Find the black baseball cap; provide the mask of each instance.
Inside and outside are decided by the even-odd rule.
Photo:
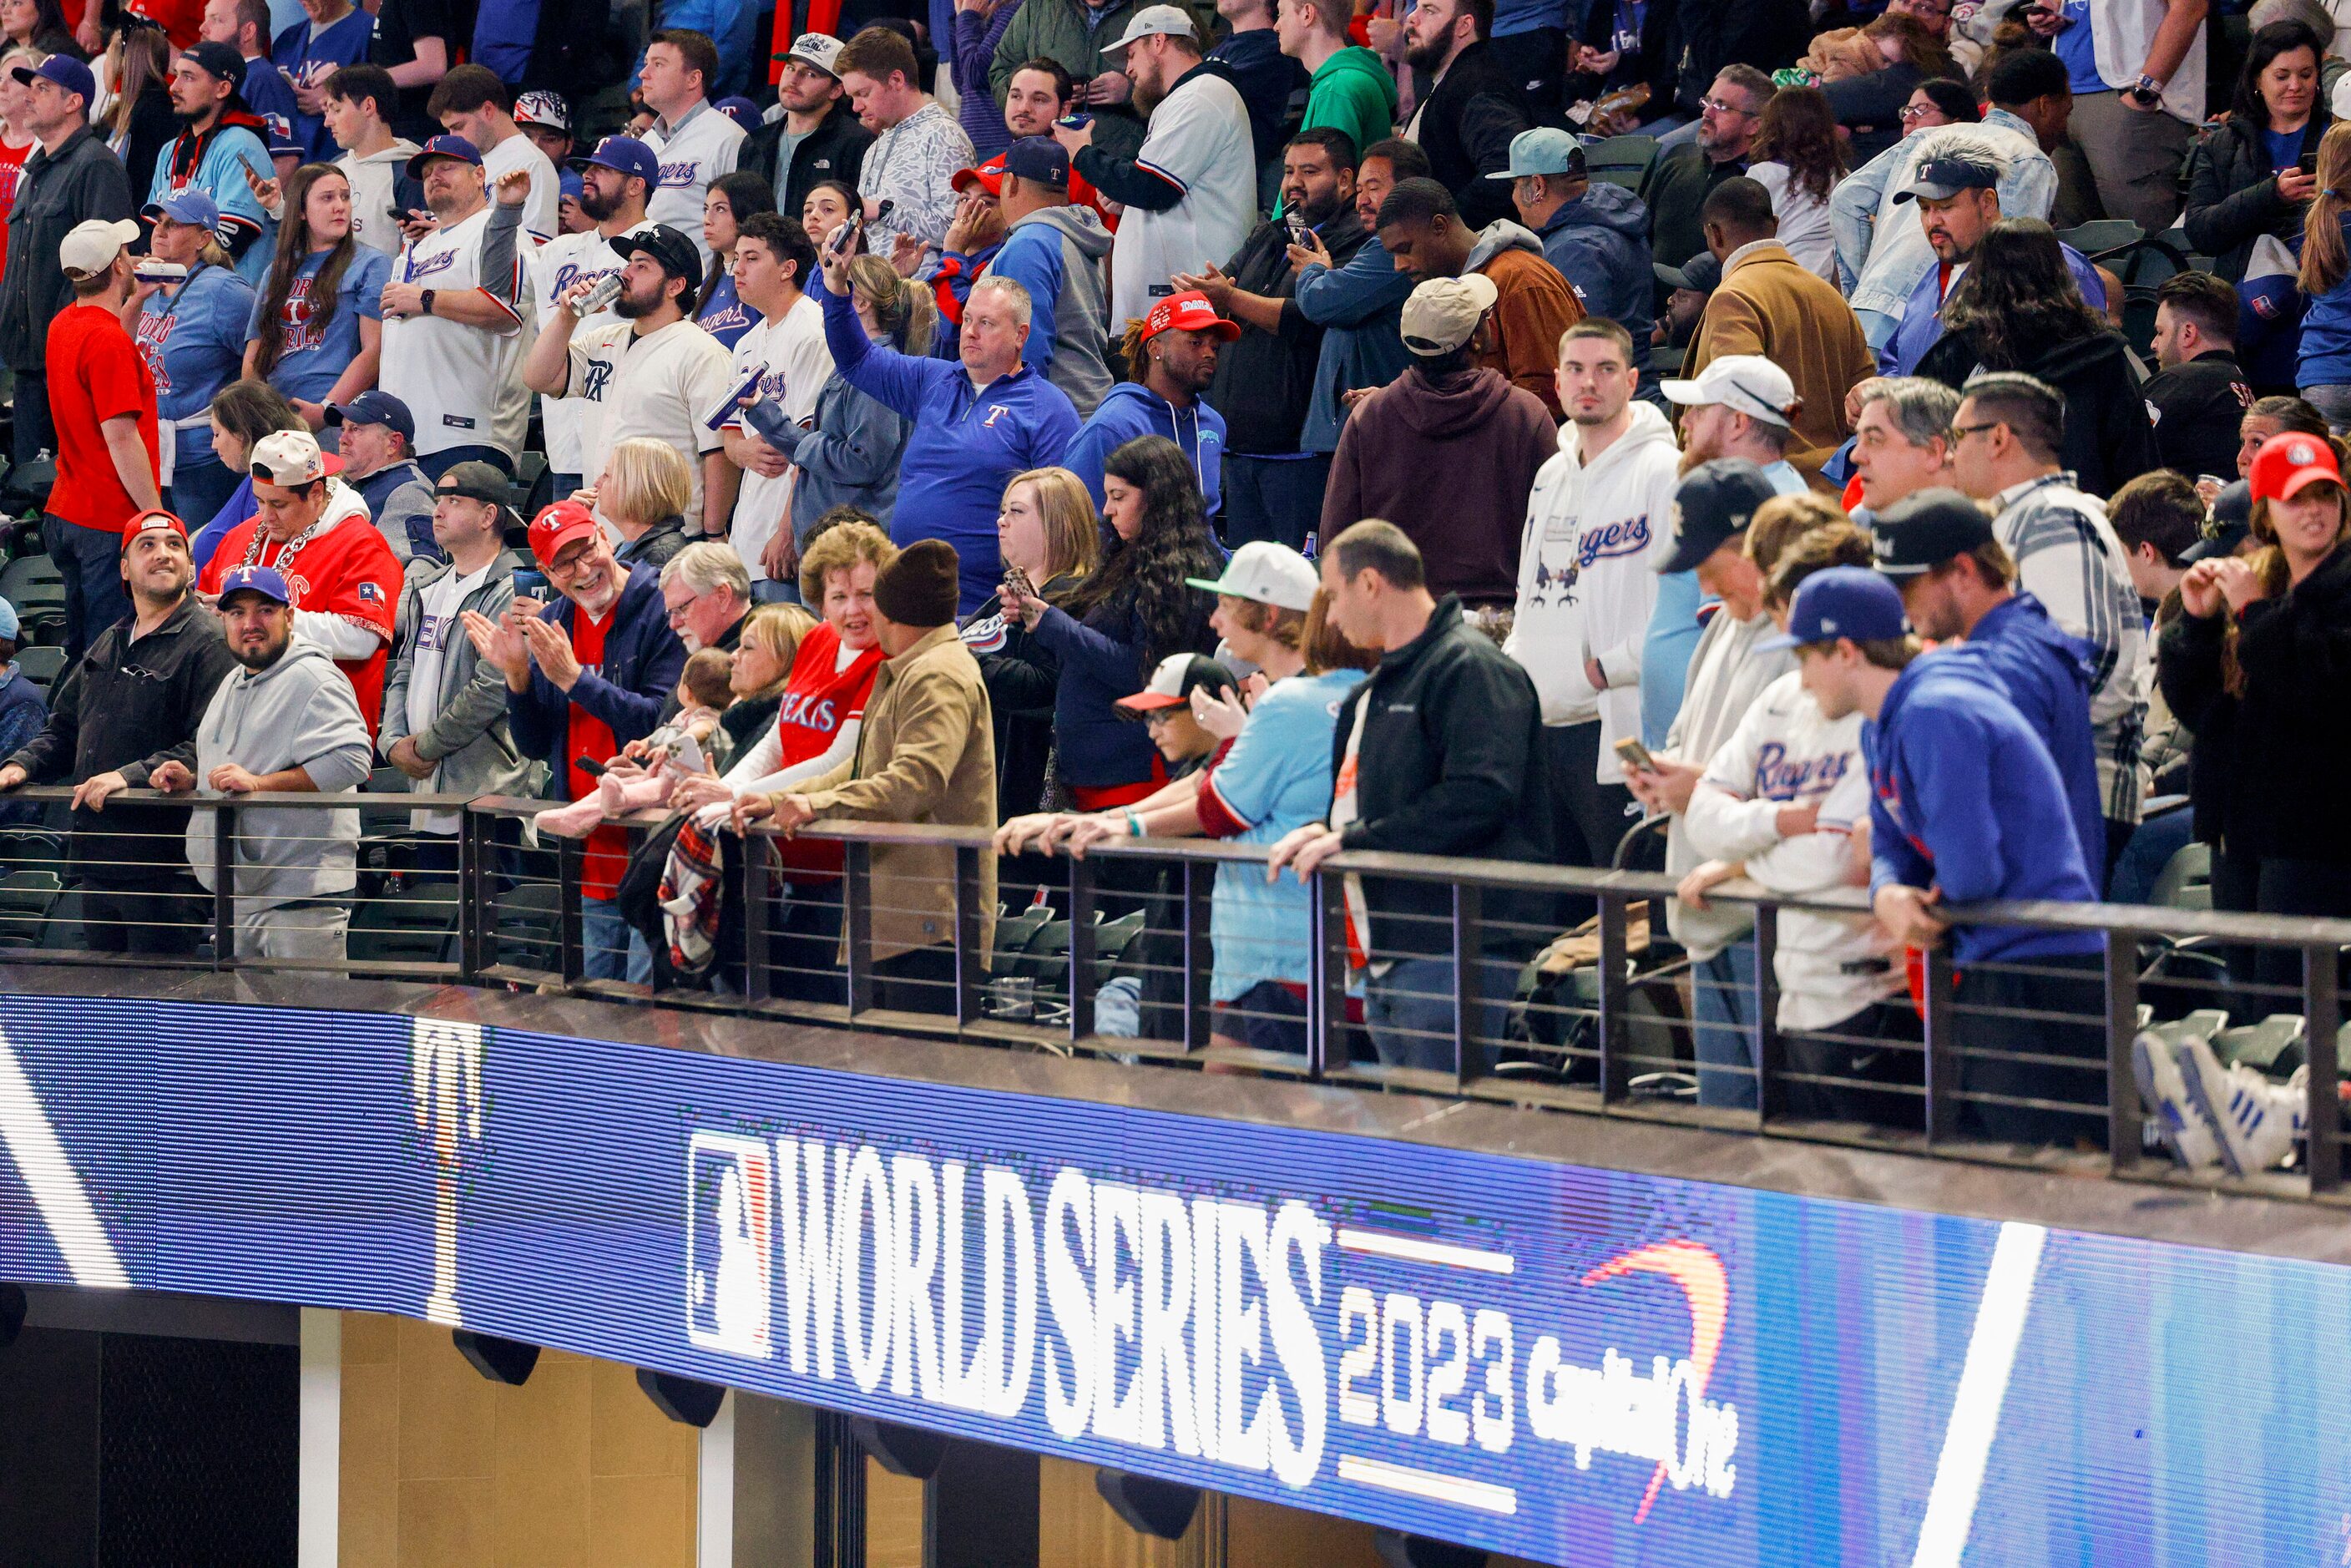
[[[1957,489],[1935,486],[1905,497],[1873,516],[1873,559],[1878,572],[1897,579],[1921,575],[1952,559],[1970,553],[1994,538],[1991,518],[1980,504]]]
[[[1897,204],[1917,199],[1947,200],[1968,189],[1996,189],[2000,176],[1999,169],[1986,161],[1958,156],[1929,160],[1918,168],[1910,185],[1893,198]]]
[[[2211,516],[2203,526],[2200,538],[2180,553],[2179,560],[2184,564],[2235,555],[2250,534],[2250,520],[2252,500],[2250,482],[2241,478],[2225,486],[2213,504]]]
[[[1653,263],[1653,270],[1656,279],[1670,289],[1687,289],[1708,295],[1719,285],[1721,274],[1720,261],[1709,251],[1701,250],[1677,268]]]
[[[682,231],[666,225],[650,223],[613,236],[608,243],[625,259],[642,252],[657,262],[668,275],[698,283],[705,272],[699,253],[691,240]]]
[[[183,51],[183,56],[217,79],[233,83],[240,94],[246,68],[245,58],[230,44],[208,40],[200,42]]]
[[[462,497],[501,507],[510,507],[513,504],[511,488],[503,473],[492,464],[469,459],[454,465],[441,476],[434,487],[435,495]]]
[[[1674,496],[1677,519],[1674,548],[1669,559],[1656,570],[1663,574],[1693,570],[1726,542],[1746,530],[1756,509],[1778,493],[1759,465],[1743,458],[1719,458],[1700,464],[1682,478]]]

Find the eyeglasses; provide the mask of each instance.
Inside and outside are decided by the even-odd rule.
[[[1756,111],[1736,103],[1715,97],[1708,97],[1701,99],[1700,109],[1719,114],[1728,114],[1751,118],[1756,116]]]
[[[1897,119],[1906,123],[1914,122],[1930,114],[1939,112],[1938,107],[1933,105],[1906,105],[1897,110]]]
[[[1948,433],[1954,444],[1970,435],[1989,431],[2000,427],[2004,422],[1993,421],[1971,425],[1953,425]]]

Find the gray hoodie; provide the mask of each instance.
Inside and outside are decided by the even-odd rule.
[[[197,728],[194,772],[200,789],[214,768],[232,762],[258,776],[302,766],[320,793],[352,792],[370,777],[371,752],[364,721],[350,682],[322,648],[296,637],[277,662],[260,671],[240,667],[220,683]],[[353,891],[359,811],[266,807],[236,812],[234,841],[237,873],[233,888],[240,913]],[[201,807],[192,811],[187,832],[187,857],[200,884],[214,889],[214,810]]]
[[[1507,250],[1522,250],[1541,257],[1545,255],[1540,237],[1520,225],[1510,220],[1497,220],[1481,230],[1463,267],[1463,275],[1479,272],[1495,256]]]
[[[1031,298],[1033,325],[1024,360],[1034,368],[1043,354],[1050,355],[1042,367],[1047,381],[1069,395],[1081,419],[1090,416],[1115,382],[1104,360],[1107,310],[1102,267],[1113,240],[1091,205],[1061,204],[1029,214],[1015,223],[987,272],[1021,283]]]
[[[418,755],[439,765],[432,778],[411,785],[418,792],[532,795],[544,777],[543,765],[518,753],[508,728],[507,687],[503,672],[480,660],[471,640],[457,629],[441,659],[432,723],[416,735]],[[402,590],[399,618],[402,638],[387,670],[378,749],[385,753],[411,733],[408,708],[425,590],[456,569],[419,557]],[[496,558],[485,580],[461,601],[458,612],[472,611],[496,621],[512,602],[516,559],[510,551]]]

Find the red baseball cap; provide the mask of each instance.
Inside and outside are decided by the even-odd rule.
[[[144,533],[160,531],[177,534],[184,542],[189,535],[183,520],[167,510],[152,509],[137,514],[124,526],[121,536],[121,548],[126,550],[138,537]]]
[[[951,177],[950,185],[956,192],[962,192],[976,184],[984,188],[992,195],[1000,196],[1006,158],[1000,153],[977,166],[959,170]]]
[[[2290,431],[2269,438],[2256,453],[2248,475],[2253,499],[2283,500],[2289,498],[2312,481],[2324,480],[2340,485],[2344,482],[2334,447],[2326,438]]]
[[[1240,325],[1219,316],[1204,293],[1195,290],[1172,295],[1155,303],[1146,316],[1139,342],[1146,342],[1167,329],[1208,330],[1228,342],[1240,334]]]
[[[530,524],[528,535],[533,556],[542,568],[551,566],[558,554],[571,542],[599,532],[601,528],[590,509],[574,500],[559,501],[544,508]]]

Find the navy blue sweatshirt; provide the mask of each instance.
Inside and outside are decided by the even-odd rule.
[[[837,371],[847,382],[913,423],[900,463],[898,493],[889,528],[893,541],[903,547],[927,538],[944,539],[957,549],[959,560],[959,615],[969,616],[995,593],[1001,578],[996,522],[1005,485],[1019,472],[1059,465],[1080,426],[1075,408],[1065,393],[1025,365],[977,390],[961,361],[911,357],[869,340],[849,299],[832,293],[819,272],[810,287],[824,311],[826,337]]]
[[[525,693],[508,692],[508,717],[517,750],[550,763],[564,779],[573,758],[558,756],[569,732],[569,708],[575,705],[610,727],[618,746],[641,738],[653,730],[683,673],[686,651],[668,625],[656,572],[648,566],[632,567],[605,635],[601,664],[583,671],[569,694],[559,691],[533,664],[529,689]],[[539,618],[559,627],[569,639],[577,610],[570,598],[559,597],[542,611]]]
[[[1937,655],[1971,659],[2006,695],[2046,747],[2061,777],[2086,865],[2104,871],[2105,828],[2088,705],[2095,648],[2059,628],[2034,595],[2022,591],[1986,612],[1960,644]]]
[[[2096,898],[2062,781],[2046,747],[2013,706],[1973,660],[1921,655],[1899,674],[1862,737],[1872,786],[1872,893],[1890,884],[1940,888],[1943,903],[1957,905],[2008,899],[2092,903]],[[1958,925],[1950,933],[1958,964],[2101,952],[2100,934],[1986,925]]]

